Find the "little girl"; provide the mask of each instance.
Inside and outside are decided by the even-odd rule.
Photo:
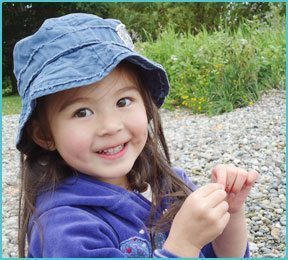
[[[212,171],[212,183],[197,189],[181,169],[172,169],[158,111],[168,93],[169,84],[165,71],[161,66],[136,53],[133,49],[133,44],[123,24],[117,20],[100,18],[94,15],[77,13],[46,20],[37,32],[17,43],[14,52],[15,73],[22,104],[16,147],[22,152],[22,183],[20,207],[19,257],[103,257],[249,257],[244,210],[244,202],[258,175],[255,171],[248,172],[230,165],[218,165]],[[28,239],[28,252],[25,252],[26,242]]]

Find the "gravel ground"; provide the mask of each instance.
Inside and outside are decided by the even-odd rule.
[[[200,186],[209,182],[211,168],[218,163],[230,163],[246,169],[254,169],[260,172],[260,178],[251,192],[246,204],[247,220],[249,230],[250,246],[253,257],[285,257],[286,219],[286,184],[285,151],[286,141],[285,134],[286,104],[285,91],[273,91],[263,97],[260,101],[249,107],[238,109],[230,113],[212,117],[201,115],[194,115],[185,110],[168,111],[161,110],[166,137],[174,165],[184,168],[194,182]],[[20,157],[14,146],[15,130],[18,123],[18,115],[13,116],[3,116],[2,121],[3,128],[2,133],[2,189],[3,193],[2,218],[2,257],[17,257],[17,229],[19,161]]]

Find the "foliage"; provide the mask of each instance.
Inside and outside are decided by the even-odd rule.
[[[12,95],[12,85],[11,81],[9,77],[5,76],[2,80],[2,96],[7,96]]]
[[[271,13],[270,19],[264,23],[256,17],[240,25],[237,29],[223,28],[210,33],[204,28],[196,36],[189,33],[178,33],[172,25],[160,35],[157,41],[150,41],[136,45],[138,50],[147,56],[163,65],[169,76],[171,87],[170,94],[164,106],[170,108],[184,106],[197,113],[217,114],[230,111],[236,108],[251,105],[258,99],[261,92],[269,88],[285,87],[286,40],[285,35],[285,18],[279,15],[279,9],[275,8]]]
[[[62,15],[73,12],[84,12],[96,14],[104,18],[112,17],[120,20],[125,24],[131,33],[134,40],[139,41],[147,41],[147,35],[156,41],[158,35],[172,25],[177,32],[197,34],[204,27],[209,32],[219,28],[222,24],[226,24],[231,28],[237,28],[241,22],[251,18],[256,15],[260,20],[265,20],[265,13],[271,9],[271,3],[251,3],[247,2],[241,3],[226,3],[222,2],[214,3],[202,3],[192,2],[188,3],[170,2],[133,2],[128,3],[90,2],[6,2],[2,4],[3,22],[3,58],[5,61],[2,66],[3,76],[8,77],[12,85],[12,93],[17,93],[16,82],[13,73],[13,49],[16,42],[25,37],[34,33],[39,27],[45,19]],[[285,14],[285,7],[284,3],[280,3],[281,12]]]
[[[158,35],[168,26],[173,25],[175,29],[180,32],[185,32],[189,31],[196,33],[204,26],[209,30],[218,26],[221,15],[224,15],[226,3],[177,3],[173,2],[163,3],[132,3],[124,5],[125,4],[110,9],[111,17],[116,17],[125,23],[134,37],[135,34],[134,40],[143,41],[147,40],[147,31],[152,39],[156,40]]]
[[[17,95],[10,96],[12,95],[8,96],[2,97],[2,115],[9,115],[16,114],[20,114],[21,106],[21,101],[19,96]]]

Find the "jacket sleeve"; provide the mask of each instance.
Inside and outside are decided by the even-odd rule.
[[[29,248],[28,257],[45,258],[59,257],[80,258],[78,257],[89,258],[99,257],[106,258],[113,258],[115,257],[122,258],[126,256],[119,250],[119,243],[116,234],[110,226],[95,215],[85,212],[80,208],[65,206],[52,209],[43,214],[38,220],[38,224],[34,221],[29,238]]]
[[[175,168],[177,167],[173,168],[174,171],[179,178],[180,176],[180,178],[187,186],[191,188],[192,191],[194,191],[198,188],[197,187],[189,178],[186,174],[185,171],[181,168]]]

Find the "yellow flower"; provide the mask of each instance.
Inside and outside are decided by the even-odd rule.
[[[213,66],[217,69],[222,67],[224,65],[220,64],[216,64]]]

